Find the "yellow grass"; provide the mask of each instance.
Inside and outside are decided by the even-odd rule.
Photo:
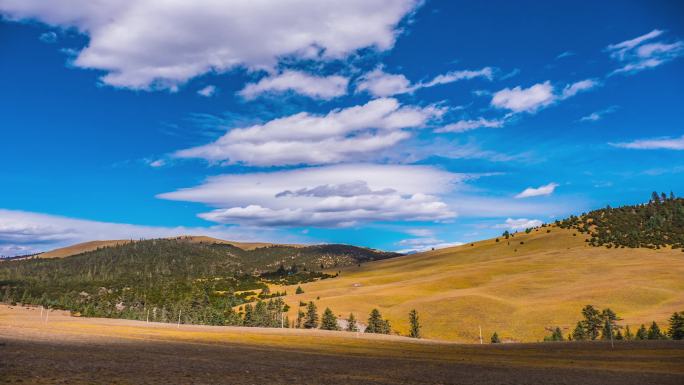
[[[425,337],[463,342],[478,342],[479,326],[486,341],[495,330],[503,340],[534,342],[549,334],[544,328],[560,326],[567,335],[580,317],[580,309],[588,303],[601,308],[610,307],[635,331],[638,325],[656,320],[663,328],[672,312],[684,310],[684,254],[681,250],[619,249],[587,247],[584,235],[553,227],[550,234],[543,229],[527,234],[517,234],[509,240],[487,240],[461,246],[364,264],[360,267],[343,269],[340,277],[300,285],[306,293],[294,296],[296,286],[287,287],[286,302],[293,308],[289,318],[294,319],[300,301],[316,301],[320,311],[329,306],[339,316],[346,318],[351,311],[363,322],[372,308],[378,308],[396,330],[405,335],[408,329],[407,313],[413,308],[419,312]]]

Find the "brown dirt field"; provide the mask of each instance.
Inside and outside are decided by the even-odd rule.
[[[374,336],[352,333],[297,330],[199,326],[145,323],[138,321],[70,317],[66,312],[52,311],[46,323],[39,308],[11,307],[0,304],[0,383],[49,384],[411,384],[659,384],[684,384],[684,343],[673,341],[618,343],[613,350],[606,343],[572,343],[468,345],[391,336]]]

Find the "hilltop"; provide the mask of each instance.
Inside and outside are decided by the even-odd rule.
[[[136,242],[140,240],[96,240],[72,245],[29,256],[29,257],[46,258],[62,258],[87,252],[96,250],[101,248],[117,246],[132,242]],[[223,244],[232,245],[244,250],[252,250],[258,248],[266,247],[276,245],[272,243],[254,242],[234,242],[206,236],[195,236],[184,235],[166,239],[176,239],[192,243]],[[285,245],[296,247],[297,245]]]
[[[373,307],[379,309],[396,332],[406,335],[408,328],[408,312],[415,308],[420,316],[424,337],[473,343],[478,341],[480,326],[486,340],[496,331],[504,341],[539,341],[550,332],[546,329],[560,326],[566,337],[580,318],[580,310],[584,305],[593,304],[602,308],[609,307],[624,319],[621,323],[635,330],[638,325],[656,320],[662,326],[673,312],[684,310],[684,252],[668,247],[658,249],[593,247],[588,244],[590,237],[572,229],[565,229],[552,225],[514,234],[455,247],[395,258],[342,269],[340,276],[334,279],[303,284],[303,294],[293,295],[292,287],[285,287],[289,294],[284,300],[292,307],[290,317],[296,316],[296,309],[301,302],[314,301],[320,310],[329,307],[340,317],[345,318],[351,313],[364,323]]]

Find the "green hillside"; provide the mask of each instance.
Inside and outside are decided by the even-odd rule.
[[[333,269],[396,256],[397,254],[344,245],[321,245],[298,247],[278,245],[247,250],[228,244],[187,242],[181,239],[156,239],[129,243],[100,249],[64,258],[44,259],[38,258],[0,262],[0,298],[4,301],[37,304],[74,311],[87,316],[100,316],[120,318],[145,319],[151,310],[151,320],[170,321],[176,319],[180,310],[184,322],[211,324],[235,324],[241,322],[232,311],[232,307],[246,302],[266,289],[268,283],[290,284],[330,278],[334,275],[321,273],[321,269]],[[263,293],[260,298],[269,298],[285,293]]]

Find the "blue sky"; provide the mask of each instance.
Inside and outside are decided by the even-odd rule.
[[[145,238],[186,234],[207,234],[227,239],[287,242],[343,242],[391,250],[417,250],[479,239],[607,205],[631,204],[647,200],[652,190],[684,194],[684,22],[684,6],[678,1],[533,2],[359,1],[325,4],[315,1],[202,1],[172,5],[160,0],[130,2],[0,0],[0,117],[0,181],[0,255],[24,254],[91,239]]]

